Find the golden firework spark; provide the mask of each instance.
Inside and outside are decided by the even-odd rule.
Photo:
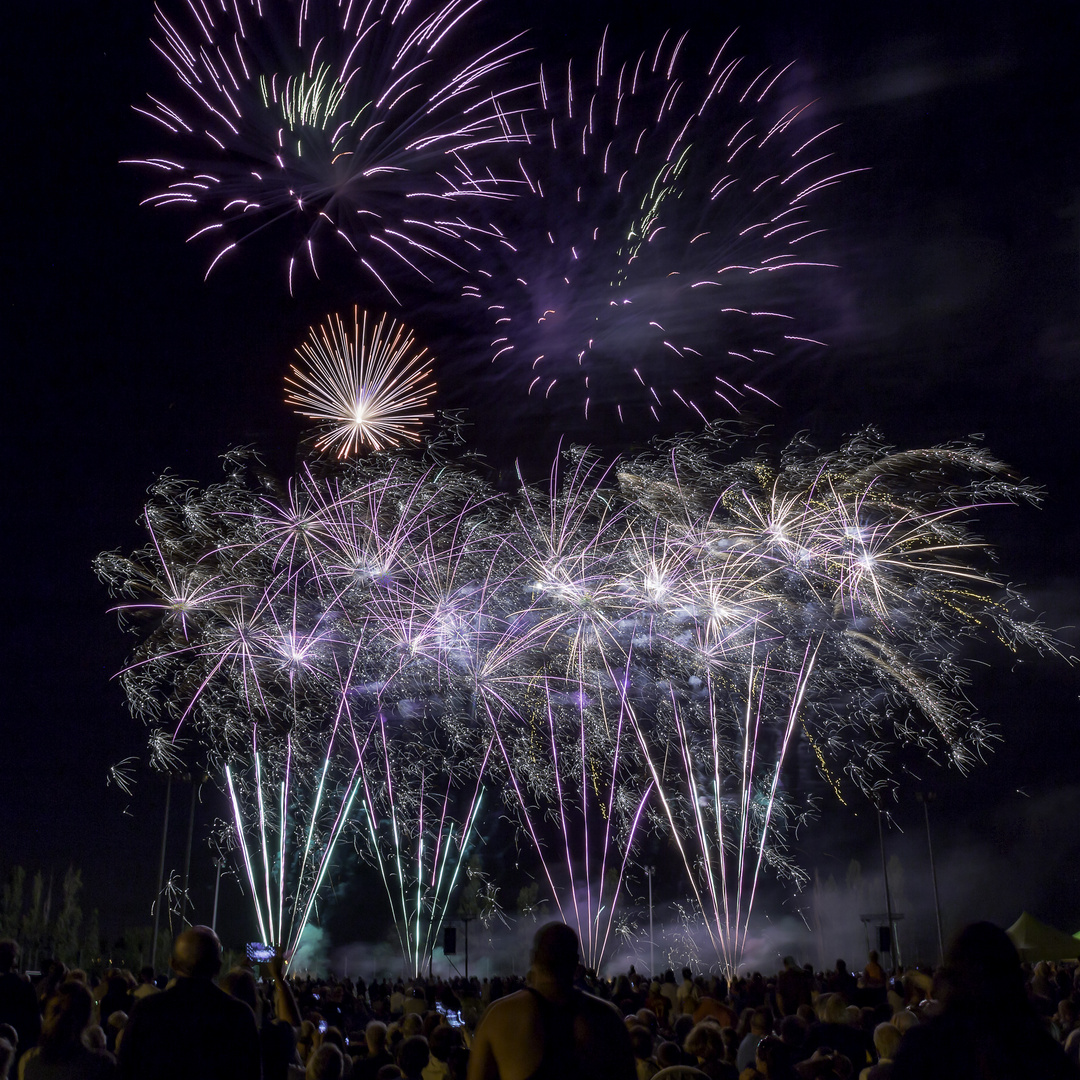
[[[315,442],[317,447],[342,459],[358,451],[363,444],[379,451],[408,441],[418,443],[424,421],[433,418],[433,411],[424,411],[436,389],[427,349],[418,349],[412,331],[384,314],[377,320],[355,307],[351,331],[339,315],[310,330],[309,338],[296,350],[303,366],[291,365],[291,376],[286,376],[287,401],[300,415],[315,421],[325,429]]]

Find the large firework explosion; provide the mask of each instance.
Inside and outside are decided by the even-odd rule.
[[[213,0],[176,6],[176,16],[157,6],[155,47],[181,86],[172,103],[152,94],[142,112],[167,133],[174,148],[162,155],[131,160],[161,177],[161,187],[145,201],[156,206],[189,206],[204,215],[192,236],[214,244],[207,274],[244,239],[284,218],[298,225],[286,269],[291,292],[295,275],[305,269],[317,276],[326,245],[340,246],[372,284],[396,299],[393,281],[453,267],[471,250],[464,241],[478,226],[469,205],[498,194],[485,162],[474,168],[477,149],[504,140],[514,115],[506,84],[494,85],[493,78],[516,54],[512,41],[498,44],[463,61],[459,46],[475,3],[457,0],[427,6],[403,0],[371,4],[293,0]]]
[[[739,459],[723,430],[713,427],[606,468],[582,450],[566,453],[547,486],[498,495],[467,465],[398,450],[301,473],[280,490],[243,454],[228,457],[226,481],[203,489],[166,477],[145,508],[152,544],[131,556],[104,554],[97,569],[122,601],[116,610],[142,639],[121,679],[130,704],[162,741],[193,736],[226,788],[256,914],[269,939],[294,946],[346,837],[382,876],[408,962],[421,967],[462,879],[462,866],[500,790],[536,853],[541,879],[564,917],[578,926],[589,963],[603,960],[636,841],[646,829],[667,833],[724,966],[737,966],[762,870],[799,878],[784,844],[790,825],[813,811],[800,776],[813,767],[840,799],[888,787],[890,759],[908,745],[964,770],[994,737],[967,702],[960,643],[973,634],[1046,649],[1053,643],[987,569],[969,523],[977,508],[1036,497],[978,447],[957,445],[896,454],[868,432],[828,455],[794,444],[775,462],[759,454]]]

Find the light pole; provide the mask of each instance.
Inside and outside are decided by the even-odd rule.
[[[887,920],[889,933],[890,957],[891,963],[894,970],[900,965],[900,955],[899,945],[896,939],[894,914],[889,883],[883,836],[882,811],[879,803],[878,808],[878,825],[887,913]]]
[[[652,885],[655,868],[652,865],[644,867],[648,880],[649,931],[649,945],[650,949],[649,956],[650,960],[649,965],[649,974],[650,980],[655,976],[654,951],[653,895]]]
[[[943,931],[938,885],[928,810],[929,803],[935,799],[935,792],[916,792],[916,798],[923,806],[928,846],[935,909],[936,925],[939,950],[939,966],[944,964]]]
[[[463,916],[462,920],[464,927],[465,957],[465,980],[468,981],[469,975],[469,946],[468,927],[473,918],[472,916]]]
[[[224,863],[224,859],[219,855],[216,861],[216,874],[214,895],[211,924],[211,929],[216,932],[216,923],[218,908],[218,904],[220,881],[222,870]]]
[[[154,907],[153,940],[152,938],[150,965],[156,969],[156,958],[158,943],[164,872],[168,831],[168,825],[171,795],[172,776],[170,774],[167,779],[166,795],[159,866],[159,874]]]
[[[189,888],[191,855],[196,804],[201,787],[207,777],[197,777],[193,774],[189,774],[186,778],[191,785],[191,796],[185,853],[184,870],[182,884],[180,923],[182,929],[187,917],[187,911],[189,904]]]

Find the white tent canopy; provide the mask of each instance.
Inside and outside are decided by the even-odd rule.
[[[1076,959],[1080,954],[1080,941],[1066,933],[1043,923],[1028,913],[1024,912],[1006,931],[1024,961]]]

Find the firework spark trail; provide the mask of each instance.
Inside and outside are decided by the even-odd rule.
[[[742,954],[749,932],[749,926],[770,831],[771,820],[778,807],[777,796],[783,767],[792,737],[797,728],[808,684],[808,676],[816,661],[817,649],[820,645],[820,640],[817,647],[808,643],[803,664],[796,678],[796,690],[792,698],[787,723],[783,726],[782,740],[775,764],[763,821],[760,826],[755,866],[750,879],[750,890],[741,938],[736,938],[734,953],[736,957]]]
[[[419,428],[435,414],[424,410],[436,388],[425,349],[417,349],[411,330],[384,315],[368,331],[368,313],[356,307],[351,335],[339,316],[310,332],[309,340],[296,350],[306,366],[291,365],[292,377],[286,377],[287,400],[300,415],[317,422],[324,429],[315,441],[316,449],[334,451],[340,459],[360,451],[361,444],[377,451],[398,445],[403,441],[420,442]]]
[[[454,268],[470,251],[470,238],[486,228],[469,204],[504,196],[486,161],[474,162],[485,147],[510,140],[509,126],[518,124],[517,88],[496,82],[520,53],[513,38],[461,60],[461,43],[476,5],[472,0],[449,0],[427,5],[405,0],[379,5],[310,4],[293,0],[239,0],[221,5],[178,5],[177,17],[156,4],[154,47],[180,86],[176,104],[150,94],[147,107],[136,108],[177,146],[169,155],[128,160],[158,176],[162,185],[143,202],[155,206],[186,206],[207,216],[188,240],[207,239],[216,244],[206,276],[244,240],[289,218],[299,227],[287,268],[290,293],[302,266],[318,277],[324,246],[333,242],[374,286],[398,302],[394,290],[398,277],[432,280],[432,270]]]
[[[780,795],[781,776],[792,736],[799,727],[800,712],[812,663],[808,661],[795,676],[792,689],[777,696],[776,675],[785,680],[791,676],[770,670],[771,658],[758,659],[759,642],[752,642],[742,691],[705,671],[705,718],[697,715],[692,701],[680,701],[673,689],[671,724],[682,767],[670,776],[662,763],[667,750],[663,733],[652,732],[649,724],[638,724],[635,730],[672,834],[682,838],[677,848],[717,952],[727,970],[735,971],[746,939],[767,847],[774,865],[780,864],[794,809]],[[780,720],[784,698],[790,696],[785,722]],[[778,737],[780,744],[773,758],[767,752]]]
[[[619,806],[618,776],[626,751],[623,745],[625,724],[632,723],[632,716],[626,705],[625,693],[619,691],[615,734],[606,804],[603,808],[604,825],[596,906],[590,909],[591,926],[590,941],[593,966],[600,967],[609,942],[619,898],[644,812],[649,803],[653,787],[652,782],[646,782],[640,792],[634,789],[631,803],[624,807]],[[608,918],[601,938],[600,933],[601,914],[605,905],[605,886],[609,860],[613,854],[618,858],[617,876],[607,904]],[[617,677],[607,669],[608,681],[618,688],[629,685],[631,654],[628,650],[626,667]],[[582,738],[583,754],[586,744],[586,726],[582,717]],[[602,709],[606,701],[598,686],[598,696]],[[604,727],[609,726],[606,711],[603,717]],[[587,873],[591,874],[586,853]],[[586,791],[584,774],[582,791]],[[614,835],[612,830],[618,830],[621,835]]]
[[[363,758],[364,747],[357,744],[351,709],[348,703],[348,691],[361,651],[354,647],[347,674],[340,684],[334,719],[327,738],[318,784],[312,805],[298,877],[300,881],[305,881],[308,862],[312,855],[316,824],[320,818],[323,806],[323,797],[327,790],[327,778],[332,764],[340,765],[341,754],[337,746],[338,736],[343,724],[347,727],[350,738],[343,740],[353,748],[355,755],[349,766],[350,772],[343,786],[344,796],[339,803],[336,818],[330,832],[331,838],[324,850],[315,877],[315,884],[310,890],[302,917],[297,924],[295,907],[290,922],[290,938],[295,946],[303,931],[342,829],[348,821],[346,807],[350,807],[357,791],[356,776]],[[290,739],[286,764],[286,779],[288,778],[292,747]],[[365,744],[371,739],[369,731]]]
[[[152,759],[173,769],[197,753],[227,791],[231,820],[228,846],[237,849],[260,933],[293,949],[349,843],[375,866],[384,883],[405,955],[416,970],[447,916],[469,852],[484,838],[486,792],[498,787],[537,854],[541,875],[564,918],[576,921],[591,961],[601,963],[632,875],[633,851],[645,832],[668,831],[686,872],[686,882],[725,967],[738,967],[764,872],[798,884],[801,872],[786,850],[790,829],[815,809],[807,791],[793,789],[790,763],[802,753],[840,800],[853,790],[874,796],[890,785],[889,760],[906,745],[965,770],[996,736],[967,702],[964,640],[978,636],[1053,653],[1054,641],[986,567],[970,521],[983,506],[1039,497],[976,446],[896,453],[866,432],[829,454],[797,442],[773,459],[763,450],[740,458],[728,431],[711,427],[609,467],[584,451],[566,451],[543,488],[498,495],[465,463],[399,450],[309,466],[282,488],[248,455],[230,454],[224,482],[203,489],[168,476],[153,489],[145,514],[151,543],[130,557],[104,552],[96,569],[120,600],[116,615],[140,640],[121,677],[132,712],[147,721]]]
[[[814,226],[811,215],[820,195],[852,171],[837,164],[811,101],[790,105],[789,68],[750,71],[746,62],[728,54],[729,38],[707,70],[690,58],[685,36],[666,35],[656,50],[619,63],[605,33],[595,64],[569,63],[563,71],[541,67],[539,109],[525,117],[530,136],[518,159],[520,192],[501,247],[506,263],[467,284],[463,295],[487,314],[491,332],[488,355],[523,393],[538,399],[566,402],[588,421],[656,424],[672,413],[704,420],[772,399],[757,386],[757,373],[822,345],[787,312],[793,292],[830,264],[816,253],[826,228]]]
[[[624,762],[622,703],[616,706],[614,724],[609,713],[610,687],[618,686],[604,653],[616,656],[621,648],[613,622],[626,605],[618,577],[611,571],[627,526],[602,489],[608,473],[586,455],[578,458],[564,480],[556,463],[546,493],[522,487],[516,546],[531,581],[532,607],[544,629],[547,673],[531,688],[541,699],[535,711],[548,758],[541,769],[529,736],[533,724],[518,725],[522,738],[514,754],[506,750],[507,724],[503,718],[500,744],[526,828],[552,890],[557,876],[548,859],[538,824],[530,819],[530,802],[546,795],[553,800],[560,832],[558,843],[568,884],[565,908],[571,907],[588,964],[597,968],[602,961],[627,864],[647,797],[634,797],[633,771]],[[609,859],[618,862],[615,884],[609,879]],[[607,927],[601,924],[606,909]]]
[[[262,940],[267,943],[270,938],[259,901],[255,875],[245,837],[245,830],[243,826],[243,817],[232,776],[231,766],[227,762],[224,771],[230,797],[234,819],[237,825],[236,833],[241,850],[256,916]]]
[[[473,792],[460,802],[461,789],[452,771],[432,780],[426,775],[427,761],[438,763],[438,754],[420,754],[419,764],[402,756],[404,745],[396,746],[383,717],[379,721],[380,743],[370,764],[363,758],[360,765],[366,820],[366,855],[379,870],[395,921],[403,954],[417,976],[440,933],[453,901],[461,871],[471,849],[484,794],[487,764],[493,744],[490,740],[469,782]],[[459,814],[451,805],[452,801],[463,808]]]
[[[322,853],[318,869],[313,881],[307,891],[307,898],[299,919],[295,919],[300,907],[294,908],[292,915],[292,935],[287,947],[290,957],[298,945],[303,931],[307,926],[316,903],[325,877],[332,863],[333,857],[342,833],[352,820],[352,807],[359,790],[359,784],[354,775],[345,788],[345,795],[341,802],[331,827],[329,837]]]
[[[429,946],[439,939],[444,924],[450,910],[450,901],[456,894],[457,886],[466,854],[470,851],[472,835],[475,831],[485,790],[482,782],[495,740],[490,739],[479,767],[475,790],[464,819],[456,846],[457,857],[451,858],[451,836],[447,836],[444,846],[445,852],[437,878],[432,883],[436,900],[431,904],[438,917],[432,920],[427,938]],[[444,893],[442,887],[447,866],[452,866],[450,879]],[[441,903],[437,898],[442,895]]]
[[[312,732],[305,737],[309,774],[294,783],[292,735],[287,735],[282,749],[271,736],[270,754],[277,752],[280,779],[266,778],[263,765],[266,748],[253,747],[249,759],[253,764],[253,780],[247,788],[241,786],[235,770],[244,764],[244,754],[234,751],[223,766],[232,818],[232,831],[240,848],[251,893],[252,904],[263,940],[281,947],[287,957],[291,957],[312,914],[324,878],[335,857],[338,844],[351,819],[351,808],[357,792],[356,775],[358,765],[352,765],[352,775],[340,775],[342,756],[336,740],[340,725],[335,722],[325,746],[321,748],[322,763],[313,760]],[[295,838],[294,866],[290,875],[288,836],[291,830]],[[307,781],[313,772],[319,776],[313,793]],[[257,881],[257,862],[262,868],[262,884]],[[258,895],[264,893],[265,909]]]
[[[586,672],[565,681],[546,680],[546,724],[566,879],[568,903],[572,903],[586,964],[597,969],[602,963],[622,885],[650,788],[636,781],[636,770],[628,765],[622,730],[627,719],[623,700],[616,701],[612,718],[607,687],[616,685],[609,672]],[[526,787],[536,786],[535,774],[526,773],[522,781]],[[537,846],[537,857],[546,862],[544,848]],[[555,879],[555,870],[549,867],[545,876]],[[533,826],[529,834],[536,838],[541,831]]]

